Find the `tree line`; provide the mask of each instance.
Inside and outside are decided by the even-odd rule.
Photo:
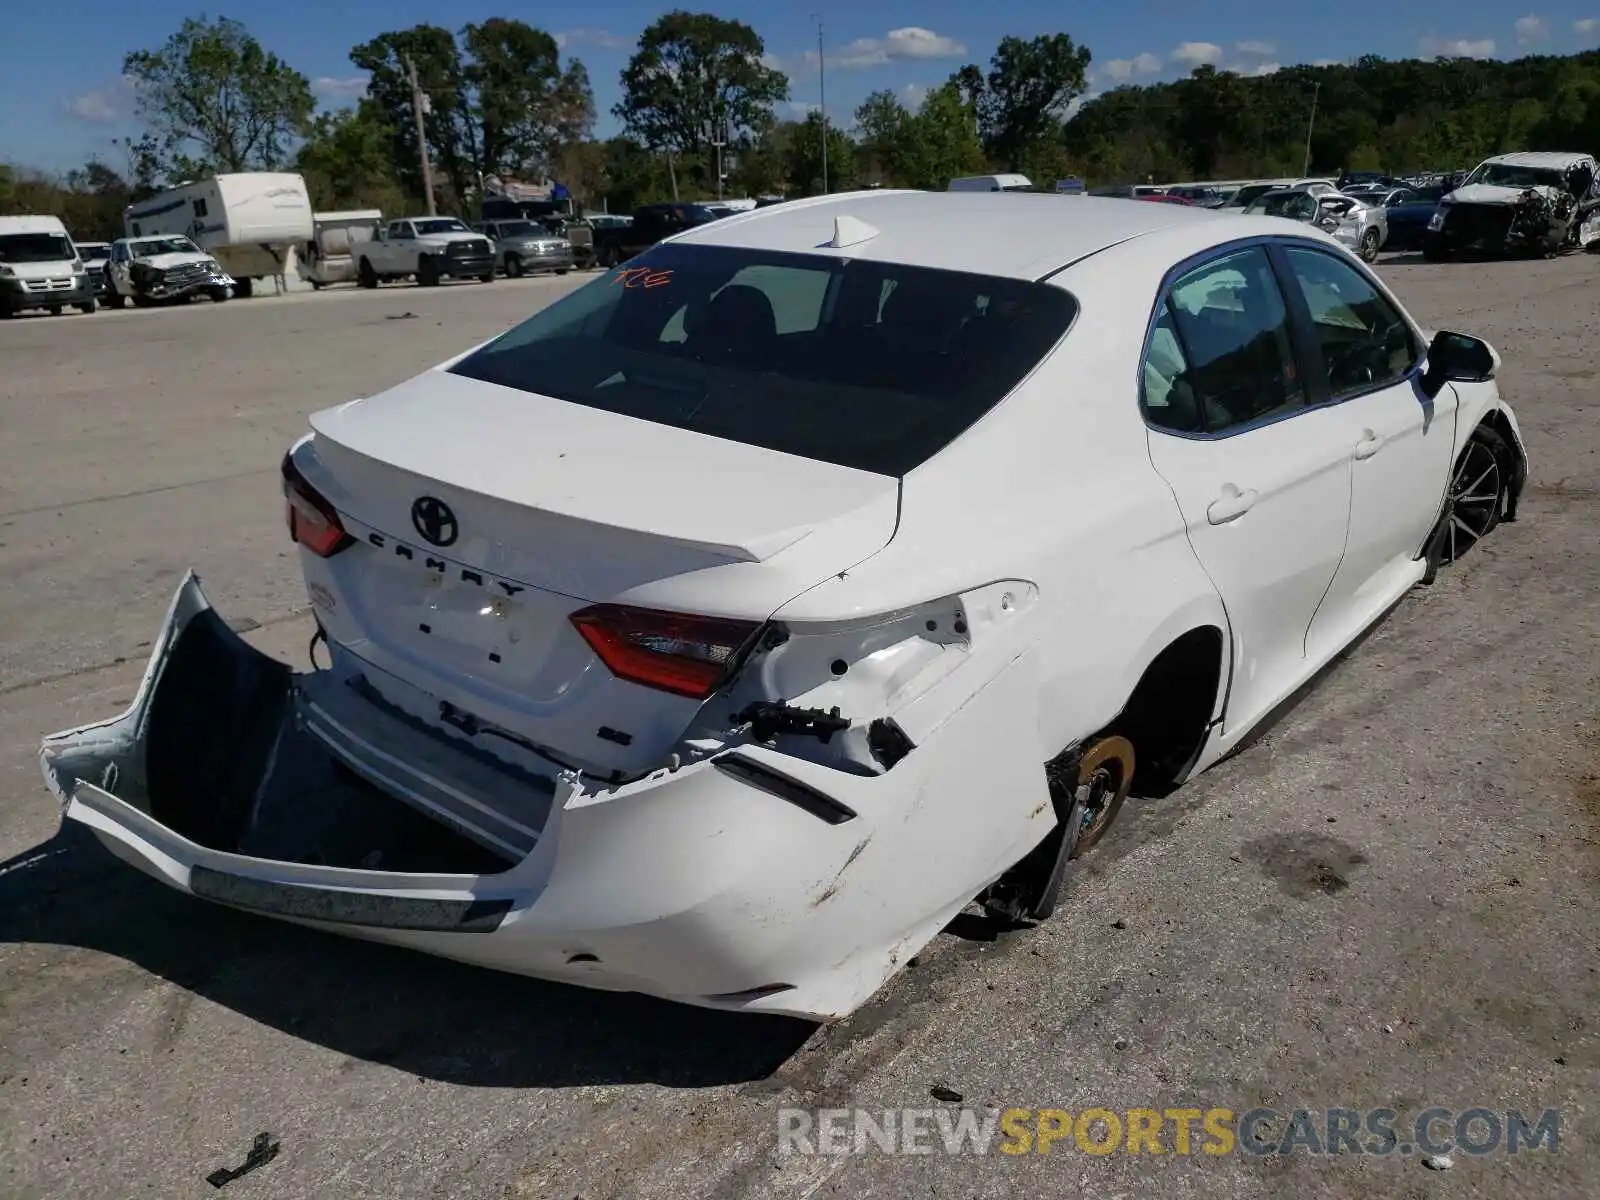
[[[58,179],[0,164],[0,211],[58,211],[83,237],[118,235],[123,206],[169,182],[217,171],[293,169],[305,175],[317,207],[412,210],[423,201],[412,78],[426,97],[424,129],[439,210],[467,213],[490,178],[558,179],[585,208],[624,211],[649,200],[713,196],[720,164],[728,194],[808,194],[822,189],[824,150],[830,190],[876,185],[942,188],[952,176],[992,170],[1022,171],[1041,184],[1071,174],[1095,183],[1283,175],[1344,169],[1451,170],[1512,149],[1591,149],[1600,144],[1600,52],[1503,60],[1390,60],[1369,56],[1345,65],[1290,67],[1256,78],[1202,66],[1176,82],[1117,88],[1086,99],[1091,53],[1066,33],[1002,38],[986,68],[964,64],[913,106],[887,90],[873,93],[849,116],[782,118],[792,87],[753,27],[711,14],[673,10],[646,27],[621,75],[617,136],[595,139],[596,108],[589,73],[551,34],[517,19],[493,18],[454,31],[430,23],[384,33],[350,49],[350,61],[368,77],[364,95],[351,107],[319,113],[311,82],[232,19],[190,19],[161,46],[125,55],[144,132],[125,145],[127,162],[120,170],[97,160]]]

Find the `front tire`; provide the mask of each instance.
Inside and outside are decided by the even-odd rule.
[[[495,274],[491,270],[491,272],[479,276],[478,278],[481,283],[488,284],[494,282],[495,278]]]
[[[508,278],[520,278],[524,272],[522,261],[519,255],[513,253],[506,256],[504,265],[505,273]]]
[[[1441,514],[1429,539],[1426,553],[1427,567],[1422,582],[1432,584],[1440,567],[1454,563],[1497,527],[1510,508],[1516,452],[1499,433],[1484,424],[1474,431],[1452,472]]]
[[[80,303],[75,306],[79,312],[86,315],[95,313],[98,308],[98,304],[96,300],[92,299],[85,303]]]
[[[1374,229],[1368,229],[1363,233],[1358,253],[1363,262],[1374,263],[1378,257],[1380,241],[1378,231]]]
[[[112,290],[107,292],[106,303],[110,308],[120,310],[126,306],[127,299],[118,292]]]
[[[214,288],[210,293],[210,297],[214,303],[223,303],[231,299],[232,295],[231,289],[224,287]]]

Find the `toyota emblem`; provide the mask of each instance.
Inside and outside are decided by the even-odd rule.
[[[443,547],[452,545],[458,538],[459,528],[456,516],[445,502],[433,496],[423,496],[414,501],[411,510],[412,524],[421,537],[433,545]]]

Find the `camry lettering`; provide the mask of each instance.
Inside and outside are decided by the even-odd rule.
[[[480,587],[500,589],[508,598],[527,590],[525,586],[498,579],[488,579],[480,572],[463,567],[459,571],[459,581]],[[395,556],[413,562],[417,553],[414,548],[399,542],[391,542],[384,534],[370,531],[366,536],[368,543],[378,549],[391,549]],[[443,574],[451,570],[452,564],[444,560],[428,556],[422,561],[425,569]]]

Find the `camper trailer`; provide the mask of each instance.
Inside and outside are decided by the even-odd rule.
[[[331,283],[357,281],[357,263],[351,249],[355,243],[376,240],[383,225],[383,213],[379,210],[350,211],[317,213],[313,217],[314,236],[298,250],[298,276],[318,289]]]
[[[299,174],[253,172],[221,175],[172,187],[125,210],[126,235],[133,238],[167,234],[186,236],[214,258],[235,281],[235,295],[250,296],[253,281],[287,275],[297,255],[297,249],[314,237],[313,215],[305,183]]]

